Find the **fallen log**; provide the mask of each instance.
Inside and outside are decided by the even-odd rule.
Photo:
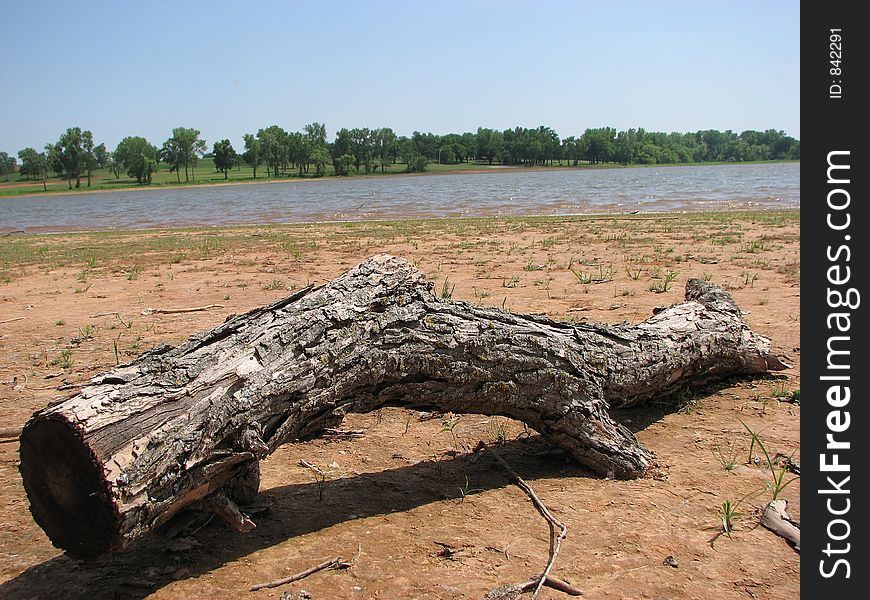
[[[207,505],[218,493],[223,512],[234,512],[227,502],[250,500],[259,483],[258,461],[284,443],[310,438],[340,423],[346,412],[366,412],[386,406],[506,416],[523,421],[566,451],[579,463],[602,475],[630,478],[642,475],[652,457],[629,430],[612,419],[607,412],[726,375],[759,373],[786,367],[771,353],[769,340],[750,331],[727,292],[696,279],[687,283],[686,300],[637,325],[578,325],[437,298],[423,274],[402,259],[380,254],[322,287],[307,287],[268,306],[229,318],[225,323],[174,348],[164,344],[94,379],[75,396],[35,413],[20,433],[20,469],[33,516],[54,543],[74,557],[93,558],[121,549],[192,504]]]

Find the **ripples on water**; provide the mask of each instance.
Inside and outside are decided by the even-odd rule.
[[[20,230],[39,232],[120,228],[125,229],[178,226],[416,218],[528,215],[559,215],[601,213],[790,208],[800,207],[800,163],[771,164],[531,171],[518,170],[423,176],[309,180],[274,183],[39,196],[23,198],[0,198],[0,231]]]

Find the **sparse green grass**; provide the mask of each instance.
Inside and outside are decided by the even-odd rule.
[[[654,282],[650,285],[649,290],[655,293],[663,293],[668,291],[672,282],[675,281],[679,274],[679,272],[675,272],[668,269],[662,276],[661,280]]]
[[[765,489],[771,493],[771,500],[776,500],[781,492],[789,485],[800,478],[796,477],[786,480],[786,476],[789,470],[788,462],[783,465],[777,465],[760,438],[758,433],[752,430],[743,420],[739,421],[751,436],[750,456],[755,445],[759,447],[763,454],[765,459],[766,465],[771,471],[771,481],[767,482]]]
[[[508,429],[507,424],[504,420],[496,417],[494,417],[489,421],[488,432],[488,437],[493,443],[500,444],[505,443],[507,440]]]
[[[578,272],[572,269],[570,270],[575,276],[580,284],[598,284],[612,281],[614,277],[615,272],[611,264],[605,269],[602,265],[598,265],[598,272],[594,273]]]
[[[451,300],[455,289],[455,284],[450,288],[449,281],[449,277],[445,277],[440,294],[440,298],[443,300]]]
[[[262,285],[262,289],[267,291],[278,290],[283,290],[287,289],[286,283],[280,280],[276,279],[272,279]]]
[[[59,367],[65,370],[69,370],[75,362],[72,357],[72,353],[70,349],[63,349],[55,359],[51,361],[51,364]]]
[[[737,457],[739,451],[736,447],[736,441],[732,441],[727,450],[723,450],[722,446],[717,446],[714,450],[714,454],[719,462],[726,471],[730,471],[736,468],[738,461]]]

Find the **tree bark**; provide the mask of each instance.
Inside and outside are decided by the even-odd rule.
[[[162,524],[184,508],[219,493],[238,498],[241,478],[255,482],[257,461],[285,443],[312,437],[340,422],[346,412],[368,412],[386,405],[507,416],[524,422],[566,450],[579,463],[598,473],[630,478],[642,475],[652,458],[629,430],[609,417],[609,408],[629,406],[722,376],[785,368],[770,351],[769,340],[749,331],[730,295],[713,285],[690,279],[684,301],[637,325],[578,325],[437,298],[423,274],[401,259],[380,254],[322,287],[304,289],[271,305],[241,315],[174,348],[161,345],[95,379],[72,398],[35,413],[21,432],[21,469],[33,516],[56,545],[76,557],[93,558],[124,547],[138,536]]]

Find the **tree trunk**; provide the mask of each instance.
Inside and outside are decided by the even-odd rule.
[[[96,557],[123,547],[193,503],[221,494],[218,505],[225,506],[227,482],[254,476],[257,462],[284,443],[310,438],[339,423],[346,412],[367,412],[387,405],[506,416],[523,421],[595,472],[630,479],[642,474],[652,458],[629,430],[609,417],[610,407],[626,407],[722,376],[785,368],[769,349],[769,340],[749,331],[731,297],[717,286],[690,279],[684,301],[637,325],[576,325],[437,298],[423,274],[401,259],[380,254],[320,288],[308,287],[271,305],[228,319],[224,324],[173,348],[163,344],[93,380],[75,396],[34,414],[22,431],[20,468],[34,517],[56,545],[79,557]]]

